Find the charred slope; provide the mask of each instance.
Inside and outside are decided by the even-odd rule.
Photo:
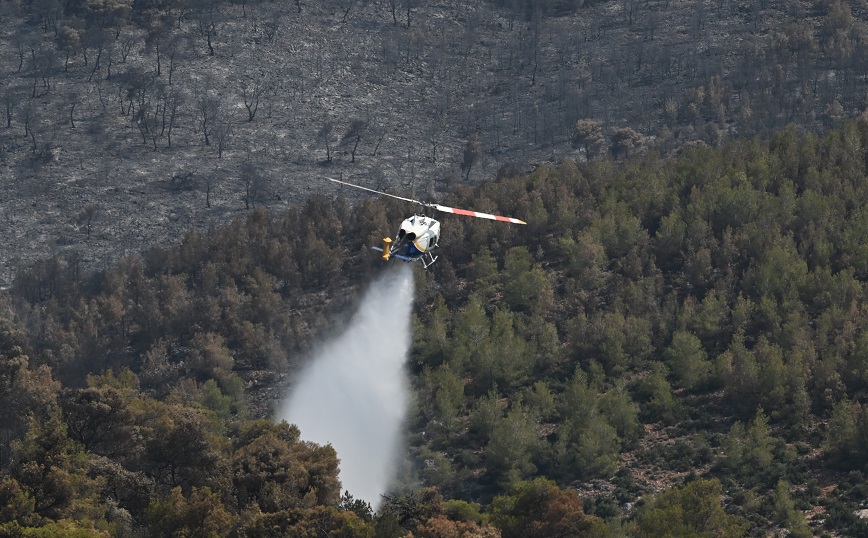
[[[813,132],[860,113],[864,106],[865,21],[863,11],[847,2],[765,2],[746,6],[729,2],[592,2],[432,3],[348,2],[107,2],[98,9],[88,2],[5,3],[0,34],[0,73],[6,122],[0,121],[0,147],[4,173],[0,181],[0,285],[10,284],[20,263],[55,254],[72,257],[89,269],[106,269],[119,258],[154,244],[173,245],[191,228],[203,233],[260,205],[278,212],[324,190],[318,176],[342,174],[366,185],[435,198],[453,184],[491,178],[501,166],[508,175],[570,154],[577,160],[630,156],[650,148],[665,155],[686,144],[701,142],[714,146],[734,135],[762,134],[791,123]]]

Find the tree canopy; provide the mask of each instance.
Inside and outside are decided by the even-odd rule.
[[[865,525],[855,514],[864,492],[866,412],[866,227],[868,120],[861,119],[821,136],[785,130],[769,138],[732,141],[717,149],[695,146],[677,157],[577,164],[571,161],[475,187],[459,187],[442,203],[525,217],[528,226],[444,217],[441,259],[428,272],[418,271],[413,350],[408,362],[415,396],[407,425],[410,458],[401,480],[427,488],[398,492],[374,517],[341,496],[337,456],[331,448],[305,445],[292,425],[261,422],[268,411],[251,399],[264,375],[288,371],[339,306],[349,304],[376,267],[365,262],[372,239],[390,234],[406,209],[393,201],[369,200],[357,206],[319,196],[279,216],[258,208],[222,229],[189,234],[177,245],[132,256],[102,272],[83,275],[68,261],[57,257],[21,271],[4,300],[9,319],[0,325],[0,413],[5,413],[0,446],[4,524],[30,528],[74,524],[83,533],[106,533],[124,527],[180,536],[206,519],[247,534],[310,532],[317,526],[337,532],[528,536],[562,532],[736,536],[770,531],[860,533]],[[479,503],[480,510],[459,509],[452,502]]]

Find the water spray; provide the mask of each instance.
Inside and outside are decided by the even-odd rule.
[[[279,418],[298,426],[303,439],[322,444],[331,443],[340,459],[340,477],[343,487],[355,497],[367,501],[376,510],[394,477],[398,451],[401,445],[401,433],[409,399],[408,383],[404,365],[411,343],[411,315],[414,292],[412,269],[408,264],[399,264],[372,283],[346,330],[331,341],[323,345],[300,375],[281,410]]]

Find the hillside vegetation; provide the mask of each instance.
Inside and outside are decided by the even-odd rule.
[[[772,136],[691,149],[676,158],[647,157],[618,164],[608,160],[578,166],[572,161],[452,193],[447,204],[524,218],[527,227],[445,216],[440,259],[429,272],[418,271],[414,346],[409,362],[415,396],[408,427],[410,469],[376,516],[340,490],[335,452],[301,442],[294,427],[261,422],[249,399],[268,372],[294,371],[304,351],[339,310],[333,299],[352,295],[377,268],[368,251],[409,209],[390,200],[367,199],[357,205],[318,197],[278,215],[258,210],[224,228],[190,233],[174,248],[155,247],[94,275],[56,257],[19,274],[3,303],[8,319],[2,331],[0,409],[4,412],[1,457],[4,531],[43,536],[25,528],[82,528],[82,534],[141,530],[154,535],[187,535],[207,524],[218,534],[382,536],[549,536],[556,534],[655,536],[666,534],[760,535],[783,528],[795,536],[864,534],[868,527],[855,513],[866,499],[868,331],[865,279],[868,275],[868,121],[859,119],[821,137],[784,130]]]

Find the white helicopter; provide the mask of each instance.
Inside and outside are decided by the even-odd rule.
[[[437,247],[441,229],[441,222],[419,213],[406,219],[402,223],[394,241],[388,237],[384,238],[382,247],[375,246],[371,248],[382,253],[382,260],[387,261],[391,258],[395,258],[408,262],[419,261],[426,269],[438,259],[431,251]],[[330,181],[367,191],[376,194],[394,198],[437,211],[525,225],[524,221],[518,219],[450,207],[432,203],[427,203],[382,192],[336,179],[325,177]]]

